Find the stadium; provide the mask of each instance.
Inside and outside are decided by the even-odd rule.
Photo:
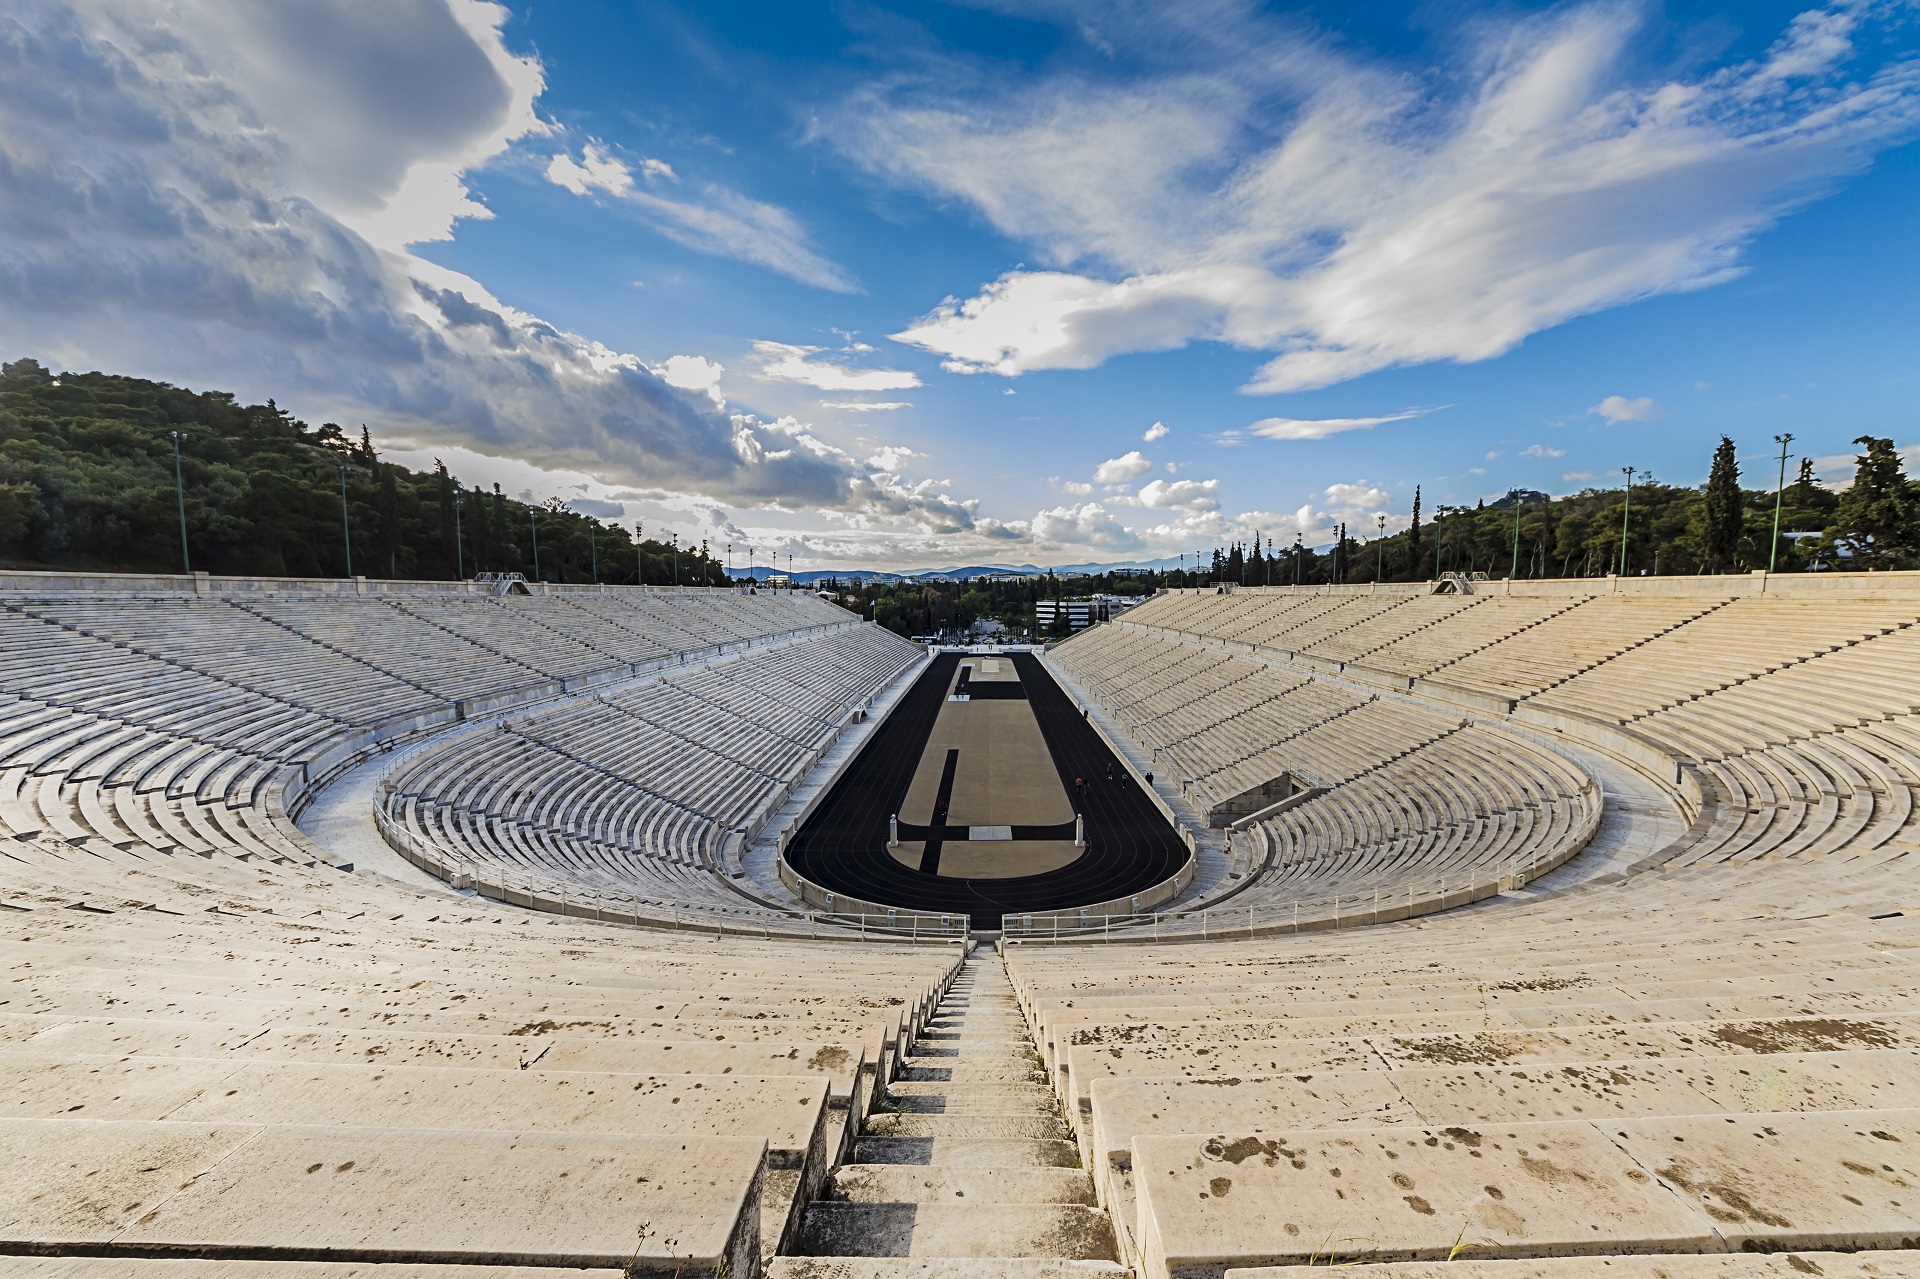
[[[46,1279],[522,1279],[558,1273],[727,1279],[954,1279],[979,1275],[1271,1279],[1352,1264],[1389,1279],[1920,1275],[1920,908],[1910,856],[1920,856],[1920,573],[1428,581],[1167,591],[1056,646],[926,650],[802,590],[12,572],[0,574],[0,918],[5,924],[0,1272]]]

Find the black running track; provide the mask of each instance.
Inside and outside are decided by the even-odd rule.
[[[790,842],[785,857],[799,874],[835,893],[910,909],[970,915],[974,927],[998,928],[1004,913],[1061,909],[1134,895],[1172,876],[1191,856],[1178,835],[1039,661],[1030,653],[1011,654],[1020,685],[996,681],[1003,688],[1023,687],[1068,796],[1086,819],[1087,849],[1069,865],[1036,875],[995,879],[962,879],[909,868],[887,853],[889,818],[899,812],[959,662],[976,660],[957,653],[942,653],[913,685]],[[1070,827],[1034,829],[1035,838],[1071,838]],[[902,840],[922,838],[929,828],[902,824]],[[1074,796],[1074,780],[1084,778],[1089,792]],[[972,697],[993,685],[972,684]],[[938,864],[938,849],[930,848],[928,861]],[[988,696],[1018,696],[997,690]]]

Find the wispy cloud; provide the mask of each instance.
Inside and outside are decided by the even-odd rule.
[[[688,188],[668,163],[649,157],[632,164],[598,141],[584,143],[577,161],[568,151],[553,156],[544,172],[549,181],[580,196],[604,195],[640,213],[660,234],[697,251],[754,263],[807,284],[837,292],[854,292],[859,287],[849,272],[812,249],[806,230],[788,210],[711,182]]]
[[[910,371],[885,369],[861,369],[814,357],[826,348],[759,340],[752,344],[759,362],[758,375],[767,379],[795,382],[828,391],[854,392],[911,389],[921,385],[920,378]]]
[[[912,402],[893,401],[863,402],[859,401],[822,401],[820,407],[855,412],[893,411],[912,407]]]
[[[1383,416],[1319,419],[1268,418],[1254,422],[1244,429],[1236,428],[1218,433],[1211,437],[1216,443],[1227,446],[1243,445],[1251,438],[1284,441],[1316,440],[1335,434],[1358,430],[1366,430],[1384,424],[1412,419],[1436,410],[1420,408]]]
[[[1519,456],[1534,459],[1553,459],[1563,457],[1566,451],[1564,449],[1552,448],[1539,444],[1533,444],[1520,451]]]
[[[1752,236],[1911,134],[1920,118],[1920,70],[1883,31],[1902,7],[1841,1],[1804,13],[1762,57],[1685,77],[1643,77],[1644,4],[1600,0],[1482,22],[1455,62],[1423,75],[1367,61],[1240,0],[1203,5],[1127,12],[1101,28],[1132,72],[1074,69],[1036,76],[943,57],[856,92],[820,117],[821,134],[882,177],[963,201],[1042,260],[940,304],[893,336],[941,355],[951,370],[1012,376],[1039,369],[1089,369],[1120,353],[1165,350],[1203,339],[1273,354],[1243,389],[1268,394],[1325,385],[1397,365],[1488,359],[1567,319],[1659,294],[1710,286],[1735,276]]]

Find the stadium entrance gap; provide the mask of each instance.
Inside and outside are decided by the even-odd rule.
[[[1174,829],[1034,655],[1023,652],[998,655],[938,654],[790,841],[784,856],[797,873],[831,892],[908,909],[969,914],[975,927],[998,928],[1003,913],[1063,909],[1135,895],[1173,875],[1191,855]]]

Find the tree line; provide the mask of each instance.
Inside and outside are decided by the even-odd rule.
[[[13,567],[179,573],[183,568],[235,575],[451,580],[487,572],[519,572],[531,581],[724,585],[727,571],[704,543],[683,545],[570,510],[559,498],[533,504],[457,479],[442,463],[426,473],[383,461],[364,425],[355,438],[333,422],[310,427],[274,404],[243,406],[232,395],[95,372],[54,374],[30,358],[0,365],[0,562]]]
[[[1779,572],[1884,570],[1920,567],[1920,482],[1908,479],[1892,439],[1861,435],[1853,485],[1837,493],[1818,482],[1811,459],[1801,458],[1791,481],[1752,489],[1743,486],[1734,440],[1723,435],[1713,455],[1707,482],[1697,488],[1666,484],[1640,471],[1618,488],[1590,488],[1562,498],[1519,488],[1490,503],[1438,507],[1423,521],[1420,491],[1416,486],[1409,527],[1385,537],[1337,525],[1332,545],[1317,550],[1299,543],[1277,546],[1268,537],[1213,550],[1207,560],[1207,579],[1249,586],[1432,580],[1451,572],[1522,578],[1736,573],[1769,568]]]

